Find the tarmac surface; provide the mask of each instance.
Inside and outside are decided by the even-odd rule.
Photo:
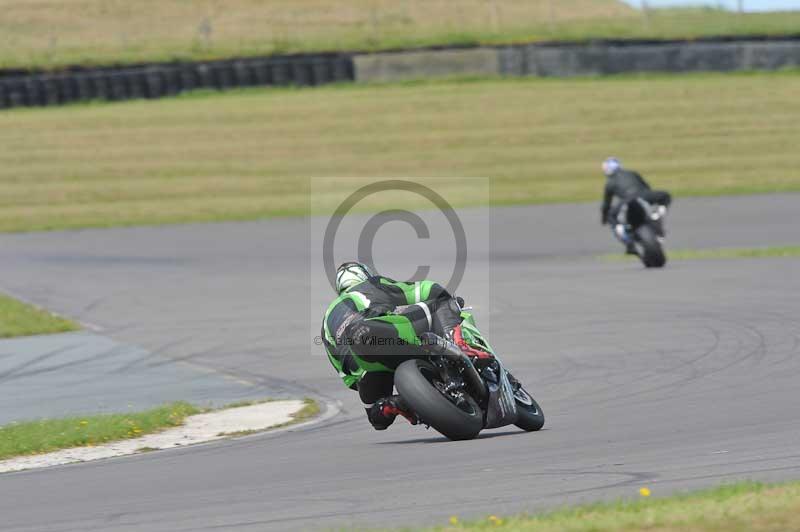
[[[173,360],[184,361],[282,393],[342,402],[343,413],[315,426],[179,450],[0,476],[0,509],[4,530],[282,530],[445,523],[451,514],[464,518],[542,509],[563,504],[635,496],[642,485],[657,495],[742,479],[775,480],[800,478],[800,425],[798,419],[800,372],[800,258],[675,261],[661,271],[647,271],[634,262],[612,263],[596,260],[596,254],[620,251],[607,229],[599,227],[597,204],[494,209],[491,213],[491,250],[470,260],[491,270],[489,298],[470,299],[470,285],[460,292],[475,309],[477,324],[490,323],[489,338],[506,363],[540,402],[547,418],[544,431],[529,434],[510,428],[489,431],[473,442],[449,442],[435,433],[399,421],[384,433],[371,430],[355,395],[344,388],[309,336],[316,326],[307,316],[321,315],[333,294],[309,291],[309,221],[291,219],[252,222],[0,236],[1,288],[99,328],[100,334]],[[668,248],[798,245],[800,194],[677,200],[668,220]],[[393,260],[401,272],[408,268],[400,253]],[[125,382],[122,374],[107,383],[109,390]],[[485,214],[464,210],[464,219]]]
[[[114,413],[145,410],[171,401],[187,401],[197,405],[218,407],[242,401],[271,397],[271,389],[187,363],[182,363],[132,345],[121,344],[109,338],[86,331],[0,340],[0,382],[3,392],[0,396],[0,425],[18,421],[100,413]]]

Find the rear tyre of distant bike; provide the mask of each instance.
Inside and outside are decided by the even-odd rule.
[[[520,386],[514,394],[518,416],[515,425],[520,428],[526,431],[538,431],[543,427],[545,420],[544,415],[538,404],[531,395]]]
[[[648,268],[659,268],[664,266],[666,262],[666,258],[661,244],[653,228],[648,225],[643,225],[636,230],[637,243],[636,248],[642,262]]]
[[[445,386],[438,370],[429,362],[416,359],[403,362],[395,371],[395,385],[400,395],[425,424],[429,425],[448,438],[454,440],[466,440],[475,438],[483,427],[483,412],[475,400],[465,393],[456,398],[444,390]]]

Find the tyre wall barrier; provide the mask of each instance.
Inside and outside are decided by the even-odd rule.
[[[122,100],[140,98],[158,98],[170,96],[194,89],[210,89],[223,90],[242,87],[291,85],[310,86],[354,80],[353,58],[345,53],[295,56],[241,59],[209,62],[159,64],[116,68],[78,69],[56,73],[34,73],[22,75],[18,72],[0,74],[0,108],[58,105],[79,101],[102,100]]]
[[[167,97],[195,89],[223,90],[242,87],[291,85],[310,86],[349,81],[395,81],[455,76],[527,76],[560,77],[646,72],[678,72],[756,70],[771,70],[800,67],[800,37],[735,39],[725,38],[691,41],[600,41],[586,44],[564,43],[545,43],[492,47],[450,48],[358,54],[354,53],[281,56],[189,63],[176,63],[89,69],[73,69],[56,73],[40,73],[0,72],[0,108],[57,105],[78,101]]]

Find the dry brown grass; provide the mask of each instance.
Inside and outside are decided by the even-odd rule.
[[[583,40],[593,38],[685,38],[725,34],[775,34],[796,33],[800,27],[800,12],[738,15],[727,11],[704,9],[668,9],[652,11],[647,17],[618,0],[339,0],[73,0],[0,0],[0,67],[34,67],[53,68],[70,64],[105,64],[260,55],[291,52],[350,50],[378,50],[452,44],[502,44],[543,40]]]
[[[210,220],[243,219],[304,212],[308,204],[308,177],[330,177],[325,193],[336,188],[340,176],[451,178],[444,185],[449,201],[458,204],[486,203],[488,199],[462,184],[459,176],[492,177],[492,201],[496,204],[596,200],[603,183],[598,164],[606,155],[617,155],[658,184],[680,195],[800,190],[800,126],[795,118],[800,114],[800,76],[793,74],[715,75],[596,80],[510,80],[284,90],[257,90],[219,95],[211,94],[166,100],[11,111],[0,114],[0,231]]]
[[[46,64],[50,63],[131,61],[140,58],[165,59],[171,57],[218,56],[263,53],[286,50],[376,46],[380,43],[419,39],[423,41],[450,33],[463,34],[478,31],[504,31],[546,23],[551,18],[557,22],[632,15],[634,11],[617,0],[551,0],[491,0],[347,0],[334,2],[329,0],[0,0],[0,60],[7,65]]]

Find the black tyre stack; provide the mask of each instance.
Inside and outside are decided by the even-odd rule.
[[[103,100],[112,101],[142,98],[162,98],[195,89],[227,90],[244,87],[285,85],[312,86],[354,80],[355,76],[352,56],[348,54],[314,54],[310,55],[278,56],[203,62],[153,64],[119,67],[73,68],[58,72],[34,72],[12,71],[0,72],[0,109],[24,106],[48,106],[80,101]]]

